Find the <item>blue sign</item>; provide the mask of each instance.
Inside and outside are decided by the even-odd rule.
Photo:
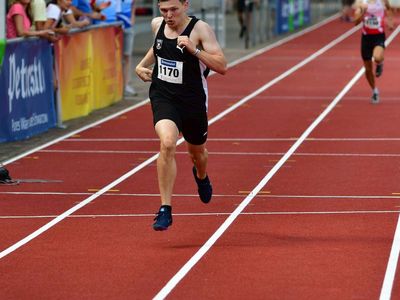
[[[54,99],[53,74],[53,59],[51,46],[46,40],[36,39],[25,39],[21,41],[7,43],[6,49],[0,73],[0,142],[21,140],[43,132],[56,125],[56,115]]]
[[[310,23],[311,19],[310,10],[311,12],[310,0],[276,0],[276,15],[277,15],[275,27],[276,34],[279,34],[289,32],[301,27],[306,24]]]

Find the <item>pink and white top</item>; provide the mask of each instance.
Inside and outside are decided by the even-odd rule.
[[[364,0],[364,4],[367,4],[367,9],[364,15],[363,22],[362,33],[366,35],[380,34],[384,32],[384,23],[385,11],[385,7],[381,0],[375,0],[375,3],[368,3],[368,0]]]
[[[16,15],[21,15],[23,18],[23,26],[25,31],[29,31],[29,30],[31,26],[31,22],[26,13],[24,6],[20,3],[16,3],[11,6],[11,7],[7,15],[6,20],[6,26],[7,30],[6,35],[7,38],[14,38],[18,37],[16,26],[14,22],[13,17]]]

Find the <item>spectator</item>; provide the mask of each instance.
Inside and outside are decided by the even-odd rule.
[[[117,19],[123,22],[124,33],[123,42],[124,40],[123,53],[124,82],[125,90],[124,89],[125,95],[132,96],[138,95],[135,90],[130,84],[131,78],[131,69],[132,57],[134,42],[134,33],[135,15],[136,9],[135,0],[126,0],[121,2],[121,10],[117,14]]]
[[[99,4],[95,1],[97,0],[90,0],[90,5],[93,11],[101,13],[100,12],[105,9],[111,5],[111,1],[106,1]]]
[[[28,11],[30,6],[30,0],[15,0],[11,2],[9,11],[6,17],[6,36],[8,39],[20,37],[37,36],[48,38],[52,31],[48,30],[31,30],[31,21],[28,15]]]
[[[101,0],[96,3],[97,7],[102,7],[104,3],[111,2],[102,12],[106,18],[105,21],[108,22],[112,22],[121,21],[123,24],[123,65],[124,87],[124,94],[127,96],[133,96],[138,95],[134,88],[130,85],[131,79],[131,72],[132,56],[134,40],[134,35],[135,13],[136,9],[135,0],[114,0],[101,2]]]
[[[53,2],[48,5],[46,14],[47,18],[44,28],[53,30],[57,33],[64,34],[68,32],[71,27],[83,27],[89,25],[89,20],[76,21],[72,11],[70,8],[71,4],[71,0],[53,0]],[[68,24],[67,26],[61,25],[64,18]]]
[[[30,9],[31,7],[32,23],[32,29],[37,30],[42,30],[44,29],[44,25],[46,21],[46,1],[44,0],[31,0]]]
[[[347,22],[352,22],[353,20],[352,16],[353,12],[353,10],[352,8],[354,4],[354,0],[342,0],[342,11],[341,20]]]
[[[105,16],[100,13],[101,12],[93,11],[92,7],[89,2],[89,0],[72,0],[72,2],[71,9],[73,13],[75,18],[80,21],[85,19],[94,20],[105,20]]]
[[[259,0],[237,0],[236,7],[239,24],[241,28],[239,34],[239,38],[243,38],[249,28],[250,24],[250,20],[252,17],[253,9],[255,4],[259,6]]]

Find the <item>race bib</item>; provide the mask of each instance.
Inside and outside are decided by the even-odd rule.
[[[163,81],[170,82],[170,83],[181,84],[183,83],[183,62],[171,60],[169,60],[159,57],[157,57],[158,63],[158,78]]]
[[[365,26],[370,29],[379,29],[380,27],[381,22],[381,18],[379,17],[374,16],[370,16],[366,18],[364,22]]]

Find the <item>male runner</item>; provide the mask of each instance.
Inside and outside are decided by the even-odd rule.
[[[198,192],[202,202],[207,203],[211,200],[212,192],[212,187],[206,171],[208,154],[206,147],[208,124],[207,116],[208,96],[206,78],[210,69],[221,74],[225,74],[227,69],[226,59],[212,29],[207,23],[187,14],[189,6],[188,0],[158,0],[158,6],[162,16],[154,18],[151,24],[155,39],[154,43],[140,63],[136,66],[136,73],[144,81],[152,81],[149,93],[152,107],[155,130],[160,140],[160,154],[157,160],[157,168],[159,188],[161,197],[161,206],[156,216],[153,228],[157,231],[165,230],[172,224],[171,203],[173,188],[177,172],[175,157],[176,145],[180,131],[187,142],[188,152],[193,163],[193,174],[198,187]]]

